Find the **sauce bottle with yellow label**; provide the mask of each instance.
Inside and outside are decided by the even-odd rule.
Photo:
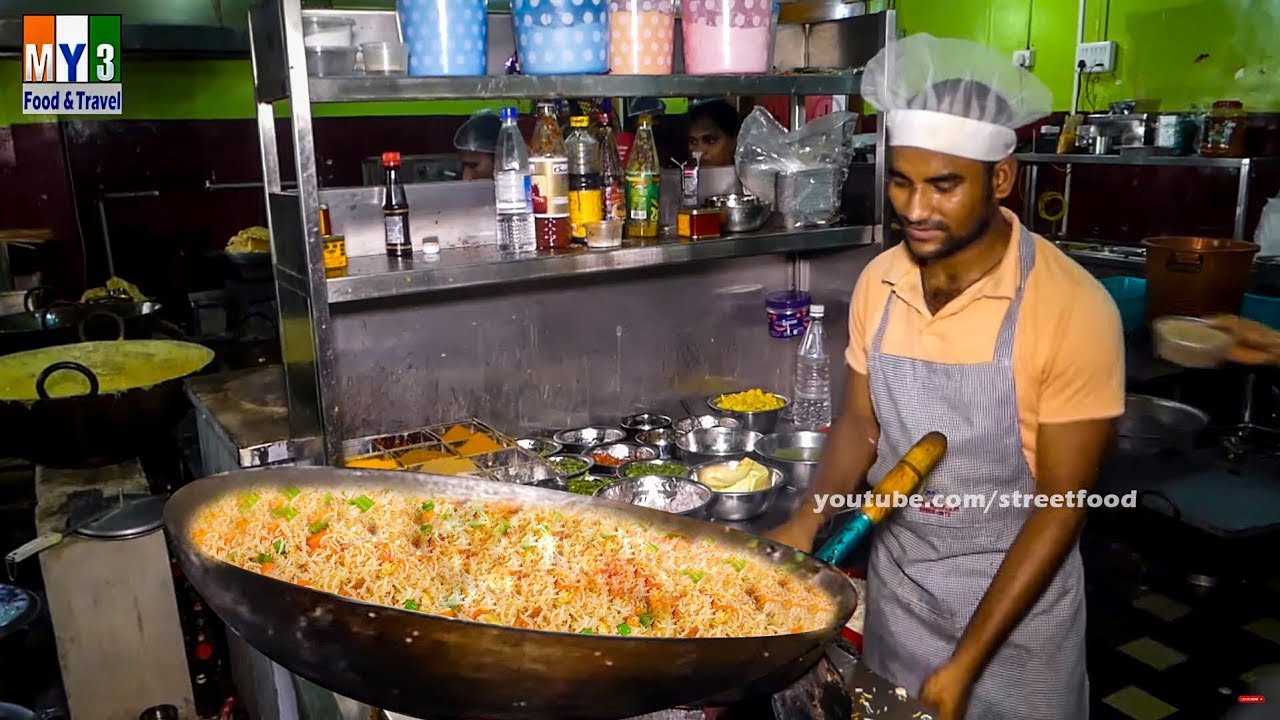
[[[636,238],[653,238],[659,235],[659,219],[661,170],[652,129],[652,121],[649,115],[641,115],[635,141],[628,159],[626,170],[628,216],[626,226],[626,236]]]
[[[573,116],[570,122],[572,130],[565,142],[569,166],[569,212],[572,238],[583,241],[586,237],[586,224],[602,220],[604,215],[601,148],[596,138],[588,129],[589,121],[586,116]]]

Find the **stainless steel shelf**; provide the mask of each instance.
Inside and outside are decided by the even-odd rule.
[[[636,76],[592,75],[564,76],[384,77],[334,77],[309,79],[311,98],[314,103],[489,98],[514,99],[533,99],[555,97],[622,97],[649,96],[672,97],[726,95],[855,95],[861,91],[861,72],[838,74],[750,75],[716,76]]]
[[[1086,165],[1137,166],[1193,167],[1214,168],[1239,168],[1280,161],[1280,158],[1268,157],[1244,158],[1211,158],[1195,156],[1140,156],[1034,153],[1020,153],[1014,156],[1022,163],[1042,163]]]
[[[490,246],[445,250],[433,258],[419,253],[412,258],[396,259],[383,256],[350,257],[346,276],[328,280],[328,300],[331,305],[352,302],[404,296],[435,291],[685,263],[769,254],[835,249],[868,245],[874,241],[872,226],[847,226],[807,230],[769,230],[717,239],[690,241],[667,237],[643,244],[628,242],[623,247],[609,250],[592,250],[582,247],[524,255],[498,252],[495,246]]]

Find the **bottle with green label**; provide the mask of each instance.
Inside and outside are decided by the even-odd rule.
[[[626,233],[629,237],[652,238],[659,236],[659,221],[661,170],[652,129],[652,122],[649,114],[641,117],[626,169],[627,210]]]

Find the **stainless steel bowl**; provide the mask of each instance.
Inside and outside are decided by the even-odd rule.
[[[624,417],[621,422],[621,427],[634,433],[642,433],[653,430],[670,427],[672,420],[670,416],[653,413],[641,413]]]
[[[626,433],[621,429],[609,427],[585,427],[581,428],[560,431],[553,436],[552,440],[562,445],[564,449],[571,453],[582,453],[588,449],[603,444],[617,442],[625,439]]]
[[[724,232],[733,233],[752,232],[763,226],[771,214],[772,209],[770,204],[751,195],[736,194],[714,196],[708,199],[707,205],[718,209],[721,216],[721,227]]]
[[[732,392],[713,396],[707,400],[708,407],[716,413],[738,420],[743,428],[764,434],[772,433],[776,428],[782,412],[789,404],[789,399],[777,393],[769,393],[782,400],[782,406],[773,410],[750,412],[733,411],[724,409],[718,406],[721,398]]]
[[[713,492],[701,483],[686,479],[657,476],[643,476],[638,478],[620,479],[596,491],[595,497],[622,502],[681,515],[696,517],[701,516],[714,501]]]
[[[804,431],[765,435],[755,446],[754,454],[762,464],[781,470],[790,485],[800,491],[808,490],[812,485],[826,437],[823,433]]]
[[[714,500],[709,509],[712,518],[727,521],[744,521],[760,516],[766,512],[786,486],[786,481],[782,472],[776,468],[765,466],[770,472],[770,487],[764,490],[748,492],[721,492],[713,490]],[[717,466],[726,466],[735,467],[741,460],[706,462],[691,469],[690,478],[702,484],[701,478],[707,469]]]
[[[564,449],[562,445],[549,438],[543,437],[527,437],[516,440],[518,447],[527,450],[545,458],[556,454],[560,452]]]
[[[753,450],[756,443],[764,436],[760,433],[739,428],[714,427],[705,429],[694,430],[681,436],[676,443],[676,454],[682,460],[693,465],[709,462],[741,459]]]
[[[681,418],[675,421],[672,427],[679,434],[684,434],[696,429],[707,429],[716,427],[735,428],[741,427],[741,423],[733,418],[707,414]]]
[[[594,466],[594,462],[590,457],[580,454],[561,453],[547,458],[547,461],[551,466],[557,480],[565,480],[580,476],[590,472]],[[562,472],[556,461],[559,459],[573,459],[582,461],[586,463],[586,467],[580,471],[572,473]]]
[[[580,486],[587,483],[596,483],[596,488],[580,493],[586,495],[594,495],[595,491],[617,480],[616,476],[610,475],[604,475],[593,473],[589,473],[572,478],[564,480],[562,486],[554,489],[560,489],[566,492],[575,492],[575,485]]]
[[[625,463],[617,469],[617,476],[624,479],[630,476],[638,477],[652,475],[668,477],[677,476],[658,472],[652,472],[651,468],[665,464],[673,466],[673,471],[677,465],[683,469],[677,477],[687,477],[690,467],[682,462],[669,459],[648,459]]]
[[[649,446],[628,442],[616,442],[591,448],[583,453],[591,458],[598,470],[602,471],[615,471],[623,465],[638,460],[652,460],[658,457],[657,449]],[[602,460],[599,456],[603,454],[608,456],[605,460],[611,458],[617,460],[617,464],[612,465]]]
[[[675,449],[675,442],[681,433],[672,428],[660,428],[638,434],[636,438],[637,442],[655,449],[658,453],[658,458],[667,459],[674,457]]]

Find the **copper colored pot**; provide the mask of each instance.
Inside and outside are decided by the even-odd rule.
[[[1166,315],[1183,315],[1197,317],[1213,314],[1238,312],[1249,280],[1254,255],[1260,250],[1254,243],[1236,240],[1177,236],[1147,238],[1141,242],[1146,249],[1147,322]]]

